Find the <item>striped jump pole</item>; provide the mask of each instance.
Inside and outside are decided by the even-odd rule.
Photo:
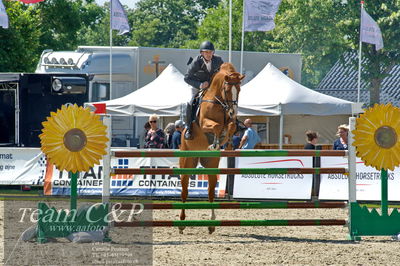
[[[235,174],[329,174],[336,173],[347,174],[347,168],[239,168],[173,168],[115,168],[111,170],[113,174],[122,174],[151,175],[161,174],[168,175],[178,175],[185,174],[189,175],[194,174],[205,174],[209,175],[230,174],[234,175]]]
[[[140,208],[154,210],[177,209],[295,209],[318,208],[346,208],[347,204],[344,202],[236,202],[215,202],[211,203],[203,202],[190,202],[188,203],[131,203],[120,203],[114,204],[115,209],[128,210],[135,208]]]
[[[328,156],[342,157],[347,156],[347,151],[335,150],[250,150],[220,151],[178,151],[180,150],[172,151],[165,151],[161,150],[153,151],[139,150],[137,151],[113,151],[111,156],[118,157],[271,157],[294,156],[311,156],[315,157]]]
[[[187,220],[165,221],[143,221],[121,222],[114,222],[114,227],[168,227],[191,226],[343,226],[347,224],[346,220],[326,219],[308,219],[306,220]]]

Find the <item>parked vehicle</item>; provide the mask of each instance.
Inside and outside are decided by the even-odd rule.
[[[88,102],[95,102],[118,98],[124,96],[153,81],[169,64],[173,64],[181,73],[186,73],[188,60],[195,57],[200,53],[198,49],[185,49],[138,47],[112,47],[111,51],[112,57],[112,86],[110,86],[110,47],[84,46],[78,46],[77,51],[59,51],[45,50],[42,54],[35,73],[52,73],[85,74],[89,76],[88,97]],[[277,54],[262,52],[244,52],[243,72],[246,76],[243,84],[250,80],[261,71],[268,62],[279,68],[297,82],[301,81],[301,54]],[[112,146],[137,146],[144,125],[148,118],[134,117],[113,117],[112,126]],[[240,51],[232,51],[232,62],[240,72]],[[220,55],[224,61],[228,61],[228,51],[217,50],[216,54]]]
[[[0,73],[0,146],[15,146],[36,147],[40,147],[40,141],[38,136],[41,132],[42,124],[50,114],[50,112],[54,112],[65,104],[76,104],[81,105],[88,100],[88,93],[89,77],[85,74],[70,74],[60,73],[46,74],[24,73]]]

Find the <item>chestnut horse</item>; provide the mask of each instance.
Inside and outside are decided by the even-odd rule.
[[[200,106],[197,122],[192,124],[192,130],[194,137],[191,141],[184,139],[185,130],[182,134],[181,145],[180,150],[213,150],[218,149],[225,144],[229,144],[227,149],[232,149],[232,137],[236,130],[236,119],[238,103],[238,98],[240,90],[240,84],[244,76],[237,72],[231,63],[224,63],[212,79],[210,87],[204,91]],[[218,168],[220,159],[211,157],[203,158],[185,158],[181,157],[179,162],[180,168],[196,168],[199,161],[204,168]],[[215,195],[215,189],[217,182],[217,175],[208,175],[208,196],[209,202],[213,202]],[[186,202],[188,195],[188,191],[189,175],[181,175],[181,183],[182,189],[181,196],[182,202]],[[181,209],[180,220],[185,220],[185,210]],[[210,219],[215,220],[215,212],[213,208]],[[209,234],[215,231],[215,227],[209,227]],[[180,227],[180,233],[183,233],[184,227]]]

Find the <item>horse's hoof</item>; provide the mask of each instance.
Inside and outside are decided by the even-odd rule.
[[[183,234],[183,230],[185,229],[185,226],[181,226],[177,227],[179,228],[179,233],[182,234]]]
[[[214,227],[210,227],[212,226],[208,227],[209,234],[213,234],[211,233],[215,232],[215,227],[213,226]]]
[[[210,146],[209,144],[208,150],[218,150],[221,148],[217,145],[211,144]]]

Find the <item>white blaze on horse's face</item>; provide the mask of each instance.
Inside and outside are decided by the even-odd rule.
[[[232,92],[232,101],[236,103],[237,103],[238,97],[238,91],[235,85],[233,85],[231,90]],[[232,117],[231,118],[236,116],[237,114],[237,108],[238,110],[237,104],[233,104],[232,106],[233,108],[234,109],[229,111],[233,113],[229,115]]]

